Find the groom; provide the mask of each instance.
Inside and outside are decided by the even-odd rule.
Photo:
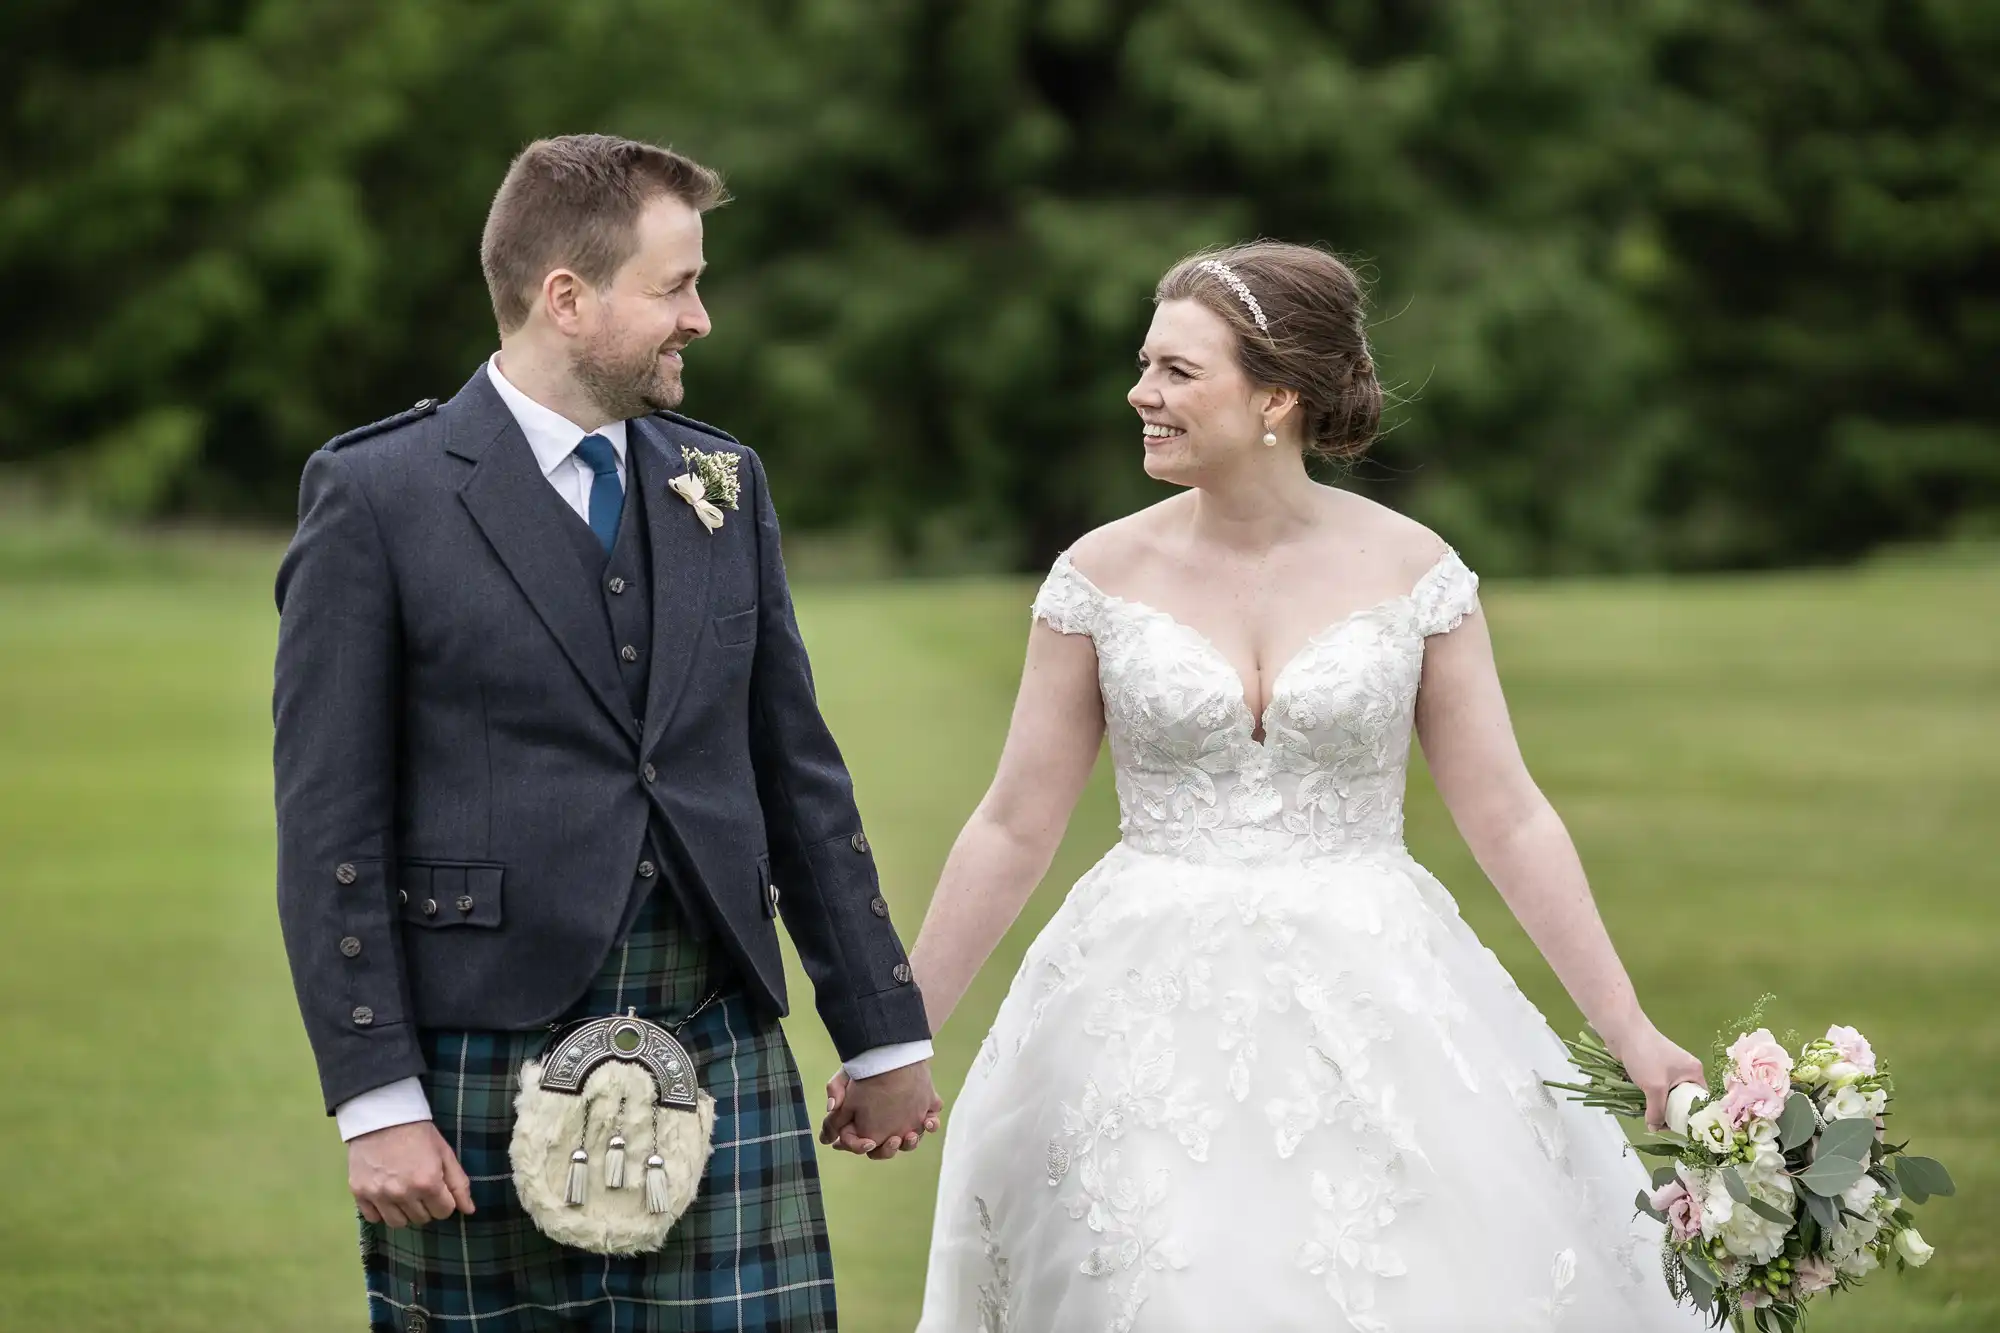
[[[711,327],[699,295],[704,213],[726,199],[716,173],[661,147],[593,135],[537,141],[513,162],[488,214],[481,252],[501,346],[457,394],[335,438],[304,469],[298,530],[276,580],[281,619],[274,691],[279,910],[296,989],[329,1112],[337,1117],[358,1209],[373,1330],[832,1330],[834,1294],[809,1115],[777,1020],[787,1006],[776,918],[790,930],[858,1099],[856,1137],[879,1158],[911,1146],[937,1122],[923,1004],[883,900],[847,772],[818,708],[783,569],[773,505],[758,456],[722,431],[681,416],[683,350]],[[507,1154],[516,1072],[556,1023],[628,1008],[672,1028],[717,994],[679,1033],[718,1104],[713,1151],[699,1196],[659,1252],[613,1260],[561,1246],[537,1232],[514,1196]],[[675,480],[720,468],[741,481],[736,505],[715,485],[698,508]]]

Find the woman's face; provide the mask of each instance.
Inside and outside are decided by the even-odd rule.
[[[1206,476],[1239,463],[1247,451],[1257,447],[1266,428],[1254,388],[1237,362],[1235,335],[1222,319],[1196,300],[1165,301],[1158,306],[1139,356],[1140,377],[1126,396],[1144,423],[1145,470],[1157,480],[1193,486]]]

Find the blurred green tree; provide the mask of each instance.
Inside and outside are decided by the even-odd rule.
[[[1430,520],[1490,570],[1757,564],[1845,556],[1879,541],[1975,528],[2000,514],[2000,421],[1989,371],[2000,332],[1992,10],[1971,0],[1793,0],[1744,8],[1712,0],[1244,0],[1227,8],[1185,0],[463,0],[175,0],[151,5],[24,0],[1,13],[0,287],[15,317],[0,334],[0,461],[34,461],[110,510],[287,514],[303,455],[335,431],[456,387],[493,342],[475,248],[486,204],[512,152],[536,135],[593,128],[671,142],[726,170],[738,199],[709,228],[716,335],[692,356],[690,406],[766,452],[792,524],[861,526],[919,565],[1040,564],[1081,530],[1152,498],[1123,396],[1156,274],[1190,248],[1260,234],[1331,243],[1378,274],[1378,360],[1410,401],[1354,482]]]

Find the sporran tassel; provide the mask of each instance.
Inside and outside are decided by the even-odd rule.
[[[655,1215],[667,1213],[669,1207],[668,1182],[663,1159],[656,1152],[647,1158],[645,1174],[648,1212]]]
[[[626,1163],[626,1141],[622,1135],[614,1134],[609,1142],[609,1148],[606,1160],[605,1183],[607,1187],[614,1190],[623,1188],[625,1183]]]
[[[566,1205],[579,1208],[585,1203],[587,1194],[588,1156],[587,1151],[581,1147],[573,1152],[567,1178],[564,1200]]]

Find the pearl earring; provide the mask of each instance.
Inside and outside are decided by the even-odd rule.
[[[1262,438],[1263,445],[1268,448],[1277,446],[1278,440],[1275,433],[1267,431]]]

